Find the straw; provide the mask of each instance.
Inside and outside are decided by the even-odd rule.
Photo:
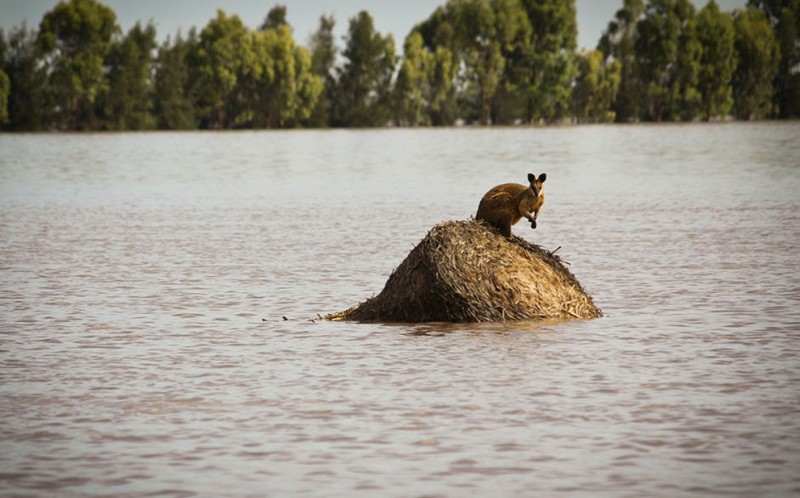
[[[508,239],[481,220],[449,221],[434,226],[390,276],[380,294],[350,309],[326,316],[327,320],[350,320],[370,322],[485,322],[539,319],[595,318],[603,315],[572,274],[555,254],[516,236]]]

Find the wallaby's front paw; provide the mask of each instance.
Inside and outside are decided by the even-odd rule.
[[[536,229],[537,227],[537,222],[534,220],[532,220],[531,223],[531,227],[532,229]]]

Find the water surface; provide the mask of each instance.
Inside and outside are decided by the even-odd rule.
[[[565,127],[561,128],[52,135],[0,135],[0,494],[7,496],[634,496],[788,496],[800,493],[800,124],[757,124]],[[347,308],[380,291],[388,275],[436,222],[472,216],[483,193],[497,183],[525,181],[526,173],[547,173],[547,201],[535,230],[520,222],[513,231],[560,254],[607,316],[592,322],[404,325],[311,322],[315,316]]]

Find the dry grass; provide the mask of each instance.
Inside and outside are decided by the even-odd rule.
[[[325,319],[392,322],[484,322],[537,319],[593,318],[603,316],[576,279],[556,255],[518,237],[507,239],[483,222],[471,220],[445,222],[435,226],[394,271],[380,294],[350,309],[329,315]]]

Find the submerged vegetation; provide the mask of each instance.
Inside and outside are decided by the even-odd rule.
[[[748,0],[747,7],[727,14],[712,0],[698,11],[690,0],[624,0],[594,50],[578,52],[575,0],[448,0],[412,29],[403,43],[400,57],[393,36],[380,34],[366,10],[351,19],[341,49],[332,35],[336,19],[323,15],[307,47],[296,43],[283,6],[272,7],[259,27],[247,28],[239,17],[220,10],[203,28],[175,35],[158,45],[154,26],[137,24],[126,33],[120,31],[114,11],[96,0],[62,0],[43,17],[36,31],[22,26],[0,35],[0,130],[119,130],[409,126],[448,126],[459,122],[489,124],[576,122],[683,121],[691,120],[789,118],[800,117],[800,0]]]

